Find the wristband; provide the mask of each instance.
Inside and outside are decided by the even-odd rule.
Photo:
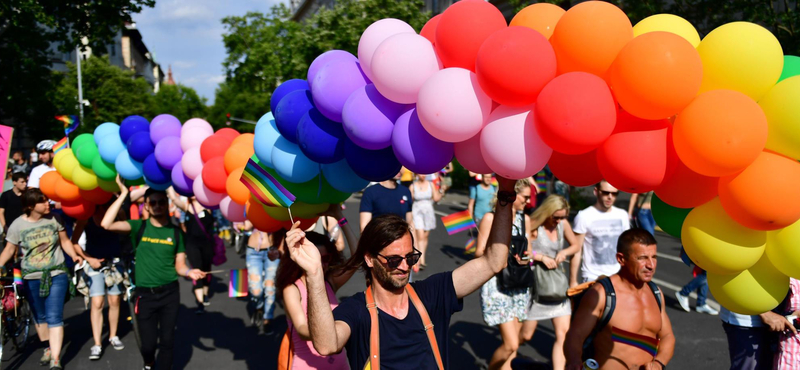
[[[339,226],[343,226],[347,224],[348,224],[348,223],[347,219],[343,217],[342,219],[338,220],[338,224]]]
[[[660,365],[661,365],[662,370],[665,370],[666,369],[666,365],[659,360],[658,359],[654,359],[654,361],[658,363]]]

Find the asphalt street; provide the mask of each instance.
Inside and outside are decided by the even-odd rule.
[[[260,334],[250,323],[245,298],[228,298],[227,291],[228,279],[227,270],[246,267],[244,258],[228,248],[228,262],[219,268],[227,272],[215,275],[211,304],[204,315],[195,315],[190,281],[181,281],[181,305],[176,336],[175,369],[274,369],[281,336],[286,328],[284,311],[279,305],[276,310],[275,333],[271,335]],[[672,369],[728,369],[727,343],[719,318],[693,312],[687,313],[680,308],[674,296],[675,291],[691,279],[691,269],[678,259],[680,245],[679,240],[657,231],[659,259],[656,275],[657,283],[664,289],[668,314],[671,318],[677,340],[675,355],[669,365]],[[128,317],[127,305],[123,304],[119,335],[126,346],[124,350],[116,351],[108,345],[108,330],[104,329],[104,355],[98,362],[87,359],[92,344],[89,312],[84,307],[82,296],[78,297],[65,304],[65,333],[63,363],[67,369],[142,369],[142,363]],[[485,367],[494,350],[501,344],[498,328],[488,326],[483,322],[478,292],[465,298],[463,311],[453,316],[450,328],[450,369],[479,369]],[[469,235],[465,233],[448,236],[440,220],[437,229],[432,232],[428,254],[428,268],[413,277],[420,280],[433,274],[454,269],[472,258],[462,252]],[[32,341],[25,352],[16,354],[8,342],[2,358],[2,369],[42,369],[37,362],[43,349],[32,332]],[[550,354],[554,339],[551,322],[543,322],[539,326],[532,341],[522,346],[518,353],[545,364]],[[436,207],[437,215],[442,216],[465,209],[467,200],[464,195],[448,194]],[[341,298],[365,289],[362,274],[356,274],[336,295]],[[345,214],[356,227],[359,200],[356,195],[346,202]],[[620,199],[618,206],[626,206],[626,199]]]

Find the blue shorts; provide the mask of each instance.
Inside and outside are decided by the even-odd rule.
[[[63,314],[65,298],[69,287],[69,278],[66,272],[52,277],[52,283],[48,297],[39,297],[40,279],[28,280],[24,280],[24,285],[26,294],[29,299],[34,321],[38,324],[45,323],[50,327],[58,327],[63,326]]]
[[[91,268],[92,267],[87,264],[84,269],[90,281],[86,282],[90,290],[89,296],[92,297],[110,295],[121,295],[122,292],[118,284],[108,288],[105,283],[104,274]]]

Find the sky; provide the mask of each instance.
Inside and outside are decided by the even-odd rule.
[[[224,80],[224,71],[222,65],[226,55],[222,37],[225,29],[221,23],[223,17],[234,15],[243,15],[250,11],[266,13],[275,4],[282,0],[157,0],[154,8],[145,8],[140,14],[134,14],[133,18],[146,46],[164,71],[165,77],[170,64],[175,82],[194,88],[200,96],[208,99],[208,105],[213,104],[215,88]]]

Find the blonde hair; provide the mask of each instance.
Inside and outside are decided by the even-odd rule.
[[[521,191],[531,186],[530,182],[526,179],[521,179],[516,181],[514,188],[515,193],[519,194]],[[490,206],[493,212],[495,210],[497,201],[497,193],[496,191],[490,203]]]
[[[544,222],[556,212],[562,210],[566,210],[567,214],[569,214],[569,204],[563,196],[557,195],[550,195],[536,209],[531,216],[531,228],[535,229],[542,225]]]

